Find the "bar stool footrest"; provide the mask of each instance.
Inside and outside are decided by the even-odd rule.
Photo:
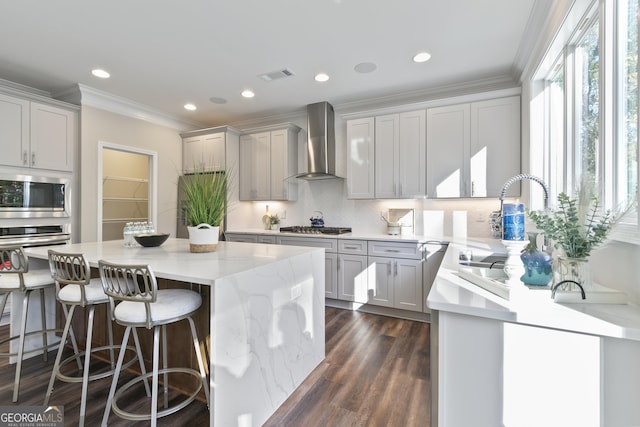
[[[47,329],[43,331],[43,330],[32,331],[25,333],[24,337],[26,338],[35,335],[41,335],[44,333],[51,333],[62,334],[64,330],[60,329]],[[44,350],[48,350],[59,345],[60,341],[58,339],[56,342],[50,343],[45,347],[39,347],[32,349],[23,351],[23,355],[25,355],[37,352],[41,352]],[[17,335],[1,340],[0,345],[21,338]],[[18,352],[12,353],[8,353],[0,352],[0,357],[14,357],[18,356]]]
[[[82,351],[77,354],[70,355],[59,364],[56,374],[56,378],[62,381],[70,383],[79,383],[83,382],[83,376],[69,376],[61,373],[60,369],[67,364],[75,360],[79,357],[83,357],[86,352]],[[94,374],[88,376],[88,381],[93,381],[111,376],[115,370],[115,365],[114,368],[107,371]],[[137,361],[137,355],[135,347],[131,346],[127,346],[125,350],[134,352],[134,357],[123,364],[122,369],[126,369]],[[115,345],[111,346],[105,346],[93,348],[91,349],[91,353],[102,351],[114,350],[117,353],[120,349],[120,345]]]
[[[158,376],[167,373],[180,373],[192,375],[198,379],[198,387],[192,394],[179,403],[175,405],[157,412],[157,418],[159,418],[173,414],[182,409],[194,401],[196,397],[202,388],[202,381],[200,372],[189,368],[177,368],[158,369]],[[152,377],[154,373],[148,373],[145,375],[141,375],[131,380],[118,389],[116,391],[113,398],[112,405],[113,412],[120,417],[125,419],[134,421],[151,420],[151,414],[132,413],[124,410],[117,406],[117,402],[122,393],[137,383]]]

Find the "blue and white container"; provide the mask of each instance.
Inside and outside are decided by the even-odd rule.
[[[525,225],[524,204],[520,203],[516,203],[512,204],[503,204],[502,217],[503,240],[514,240],[521,241],[525,240]]]

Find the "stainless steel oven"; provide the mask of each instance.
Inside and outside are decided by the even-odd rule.
[[[55,245],[66,244],[70,239],[70,233],[68,233],[68,227],[64,225],[19,225],[21,226],[0,227],[0,246],[13,245],[19,245],[25,247]]]
[[[25,175],[0,175],[0,218],[33,218],[70,217],[70,180],[64,178],[31,176]]]

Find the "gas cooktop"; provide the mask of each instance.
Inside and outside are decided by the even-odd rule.
[[[292,226],[290,227],[281,227],[279,232],[287,232],[305,234],[342,234],[349,233],[352,231],[350,227],[323,227],[301,226]]]

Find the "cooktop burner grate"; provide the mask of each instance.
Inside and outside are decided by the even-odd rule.
[[[349,233],[352,231],[350,227],[323,227],[301,226],[292,226],[290,227],[281,227],[279,232],[287,232],[305,234],[342,234]]]

